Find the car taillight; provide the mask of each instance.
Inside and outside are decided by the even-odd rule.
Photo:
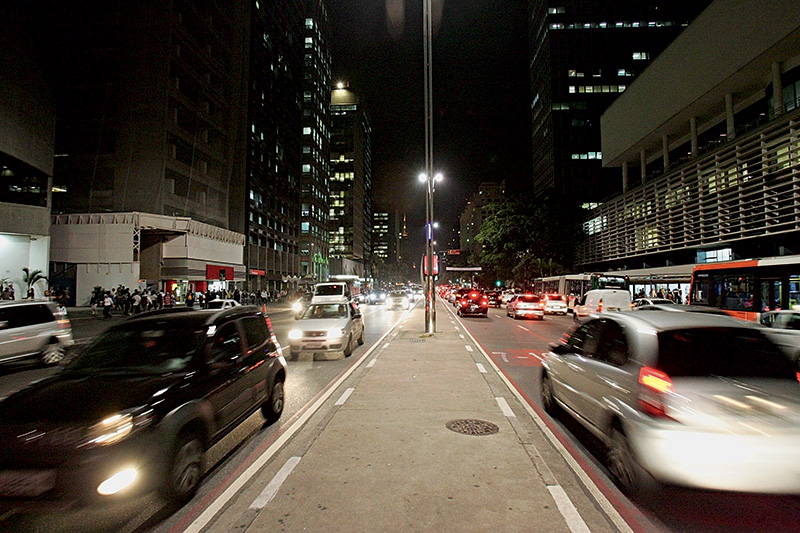
[[[601,299],[598,303],[598,312],[602,312],[603,308],[603,302]]]
[[[480,305],[483,307],[488,307],[488,300],[481,300]]]
[[[674,394],[674,386],[669,376],[662,371],[651,367],[641,367],[639,375],[640,392],[639,395],[639,406],[645,413],[653,417],[662,418],[671,418],[666,413],[666,407],[663,400],[665,395]]]
[[[468,300],[464,299],[463,298],[460,302],[460,304],[462,307],[466,307],[468,304]]]

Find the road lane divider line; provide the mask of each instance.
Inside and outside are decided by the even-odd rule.
[[[504,415],[508,418],[516,418],[516,416],[504,397],[494,397]]]
[[[466,338],[463,334],[459,334],[459,336],[462,340],[466,340]]]
[[[264,489],[261,493],[251,504],[249,508],[257,510],[263,509],[274,497],[282,485],[300,461],[301,456],[294,456],[289,459]]]
[[[555,501],[558,508],[565,520],[569,528],[572,533],[590,533],[590,530],[582,518],[564,490],[560,485],[552,485],[546,487]]]
[[[530,331],[529,329],[523,326],[519,325],[517,325],[517,327],[526,331]]]
[[[465,345],[465,347],[466,351],[471,352],[473,352],[473,348],[469,345]]]
[[[472,340],[489,365],[493,368],[512,394],[516,397],[523,408],[533,420],[548,440],[569,466],[606,515],[621,533],[633,533],[633,529],[606,497],[597,485],[581,467],[569,451],[542,419],[535,409],[531,406],[523,395],[517,390],[509,379],[495,363],[466,327],[465,332]],[[508,362],[506,355],[502,354],[504,362]]]
[[[345,391],[340,398],[336,401],[334,405],[339,406],[343,405],[349,398],[354,391],[355,389],[351,387],[351,388],[346,389]]]
[[[486,369],[483,364],[480,363],[476,363],[477,369],[478,367],[479,372],[484,373],[484,374],[487,373]]]
[[[528,352],[530,353],[528,354],[533,356],[542,362],[544,362],[544,358],[540,355],[535,353],[536,352]]]
[[[390,326],[386,331],[354,364],[341,374],[337,380],[323,391],[310,406],[308,404],[299,410],[296,420],[284,430],[283,426],[278,429],[279,434],[276,440],[267,445],[265,450],[259,448],[244,460],[249,466],[235,477],[231,476],[226,479],[233,479],[227,487],[219,495],[214,489],[194,507],[204,509],[187,527],[183,527],[184,521],[188,522],[194,515],[190,510],[184,520],[180,521],[170,529],[170,533],[200,533],[228,503],[294,435],[302,429],[308,421],[328,400],[333,394],[377,348],[391,333],[398,326],[399,320]]]
[[[372,368],[378,359],[378,357],[374,357],[366,366],[366,368]]]

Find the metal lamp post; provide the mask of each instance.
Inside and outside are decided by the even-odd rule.
[[[435,191],[435,183],[443,179],[441,173],[434,176],[429,173],[424,173],[419,175],[419,180],[426,182],[426,224],[425,228],[426,234],[425,275],[425,333],[434,333],[436,316],[435,305],[433,232],[434,227],[433,220],[433,195]]]
[[[424,79],[425,127],[425,135],[426,169],[425,174],[420,175],[420,180],[426,180],[426,254],[425,261],[427,273],[425,277],[425,333],[435,333],[435,303],[433,277],[433,197],[435,178],[433,174],[433,122],[432,99],[432,43],[431,0],[423,0]]]

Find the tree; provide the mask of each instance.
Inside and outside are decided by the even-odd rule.
[[[37,269],[32,271],[27,267],[22,267],[23,275],[23,281],[27,286],[26,295],[30,292],[31,288],[40,280],[48,280],[47,276],[43,275],[42,271]]]

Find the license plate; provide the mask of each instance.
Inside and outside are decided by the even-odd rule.
[[[14,497],[36,497],[51,489],[55,486],[55,472],[51,470],[37,471],[4,471],[0,472],[0,495]]]
[[[308,350],[311,349],[321,349],[323,345],[321,344],[323,343],[308,343],[304,345],[304,349]]]

